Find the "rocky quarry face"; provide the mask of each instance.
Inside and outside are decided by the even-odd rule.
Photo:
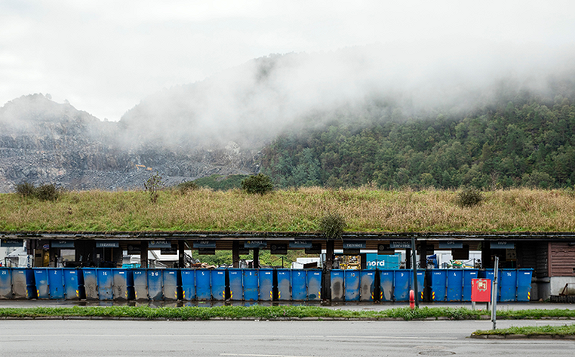
[[[166,138],[142,137],[121,122],[104,122],[85,112],[76,109],[68,103],[60,104],[53,102],[48,95],[34,94],[13,100],[0,109],[0,193],[13,192],[17,183],[28,182],[36,185],[51,183],[63,188],[73,190],[86,190],[93,189],[110,190],[143,189],[143,184],[152,174],[159,173],[167,186],[211,175],[249,174],[257,172],[258,150],[244,150],[235,142],[228,142],[211,145],[196,145],[193,139],[179,138],[179,142],[168,142]]]

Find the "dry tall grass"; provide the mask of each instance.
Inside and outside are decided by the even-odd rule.
[[[368,188],[346,189],[301,188],[277,191],[263,196],[247,194],[239,190],[217,191],[202,189],[182,194],[178,191],[161,191],[157,204],[152,203],[144,191],[116,192],[89,191],[64,193],[56,202],[45,202],[21,197],[15,194],[0,194],[0,231],[301,231],[317,231],[320,219],[328,212],[335,212],[345,217],[347,225],[346,231],[371,232],[439,232],[460,231],[479,232],[500,231],[575,231],[575,197],[571,191],[521,189],[487,192],[483,193],[485,198],[478,206],[463,208],[456,204],[456,192],[432,190],[422,191],[385,191]]]

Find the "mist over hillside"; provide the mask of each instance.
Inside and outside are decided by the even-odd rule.
[[[166,89],[145,99],[125,114],[120,121],[121,127],[140,141],[161,142],[165,145],[192,147],[211,145],[220,146],[234,140],[240,147],[259,148],[279,134],[289,129],[308,127],[311,120],[314,126],[321,127],[330,120],[328,112],[346,111],[349,122],[359,121],[367,115],[379,115],[365,112],[366,107],[379,107],[382,115],[394,120],[400,118],[427,118],[436,116],[440,112],[462,117],[476,110],[506,102],[522,95],[541,98],[553,98],[557,92],[570,97],[575,92],[572,85],[575,72],[573,49],[533,48],[528,46],[458,43],[451,48],[436,47],[434,43],[417,44],[377,45],[345,48],[336,51],[320,53],[292,53],[259,58],[222,72],[199,82]]]
[[[413,159],[423,161],[442,139],[449,146],[463,143],[455,128],[459,122],[481,121],[480,151],[484,144],[508,153],[500,141],[509,135],[508,127],[489,124],[497,113],[511,124],[528,131],[522,120],[530,117],[524,105],[538,105],[533,111],[545,115],[544,107],[559,111],[575,102],[575,64],[572,48],[537,48],[505,44],[459,43],[448,49],[428,43],[351,47],[329,52],[274,54],[249,61],[198,82],[165,89],[144,99],[117,122],[104,122],[66,103],[54,103],[48,95],[36,94],[15,99],[0,108],[0,192],[7,192],[23,180],[35,183],[53,182],[70,189],[115,189],[138,188],[151,173],[158,172],[171,184],[215,174],[247,174],[259,172],[262,164],[280,186],[312,185],[351,186],[375,181],[384,186],[415,184],[407,178],[412,173],[424,182],[442,187],[450,187],[473,180],[463,178],[478,162],[476,147],[454,151],[466,156],[465,162],[451,164],[442,171],[408,169],[413,160],[392,160],[385,155],[376,160],[356,160],[349,166],[353,151],[364,150],[366,146],[350,144],[362,130],[373,131],[368,136],[376,147],[383,147],[393,141],[394,151],[403,155],[411,149],[425,156]],[[503,174],[507,183],[520,182],[525,174],[552,172],[552,165]],[[518,157],[547,144],[537,138],[513,153]],[[421,147],[421,132],[431,128],[442,133],[427,136],[438,142]],[[495,172],[482,166],[473,169],[485,175],[476,186],[484,187]],[[558,140],[545,155],[557,154],[560,146],[565,154],[567,141]],[[572,129],[570,125],[551,128],[568,136]],[[543,123],[557,124],[561,119],[546,118]],[[456,174],[459,164],[468,166],[465,172]],[[323,142],[322,135],[329,131],[333,138]],[[377,151],[367,149],[363,156],[377,155]],[[487,129],[498,131],[492,138],[485,134]],[[414,135],[392,135],[410,129]],[[336,160],[334,147],[352,148],[338,152]],[[339,172],[337,165],[348,165]],[[511,101],[514,109],[505,110]],[[526,182],[535,182],[527,176]],[[281,160],[285,167],[278,167]]]

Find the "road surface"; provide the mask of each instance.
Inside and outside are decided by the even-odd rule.
[[[59,356],[63,357],[106,356],[212,356],[269,357],[296,357],[319,356],[331,357],[378,356],[521,356],[551,356],[558,357],[575,355],[575,342],[552,340],[483,340],[467,338],[476,329],[491,329],[491,321],[384,321],[357,322],[335,321],[138,321],[82,320],[2,320],[0,324],[0,351],[3,356]],[[499,327],[573,323],[568,321],[515,321],[499,320]]]

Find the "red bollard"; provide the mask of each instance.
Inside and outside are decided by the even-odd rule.
[[[410,307],[413,311],[415,307],[415,295],[414,290],[410,290],[409,300],[410,302]]]

